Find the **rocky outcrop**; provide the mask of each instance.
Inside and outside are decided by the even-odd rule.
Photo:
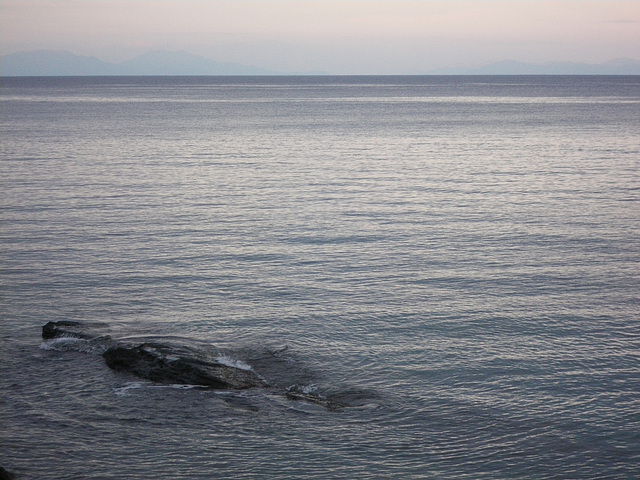
[[[242,368],[220,362],[210,354],[191,347],[145,342],[138,345],[115,341],[105,333],[108,329],[108,325],[96,323],[90,324],[74,321],[60,321],[46,323],[42,329],[43,339],[66,338],[76,338],[92,342],[99,341],[105,343],[103,357],[108,367],[114,370],[131,374],[157,383],[195,385],[215,389],[244,389],[269,386],[251,368]]]
[[[107,365],[114,370],[130,373],[142,378],[161,383],[177,383],[202,386],[215,389],[244,389],[269,386],[252,370],[239,368],[223,364],[214,359],[198,358],[194,351],[188,352],[164,345],[149,343],[144,343],[133,347],[118,346],[107,349],[103,355]]]
[[[107,334],[109,325],[85,323],[73,321],[61,321],[46,323],[42,329],[43,339],[72,338],[102,346],[99,350],[109,368],[157,383],[192,385],[211,389],[240,390],[255,388],[265,388],[282,395],[291,400],[313,403],[332,411],[348,406],[336,398],[328,398],[294,385],[285,389],[279,389],[271,386],[257,373],[242,362],[231,362],[223,357],[218,357],[208,350],[187,345],[155,342],[136,343],[130,340],[116,341]],[[270,353],[275,356],[287,347]]]
[[[56,322],[47,322],[42,328],[42,335],[43,339],[62,338],[76,338],[90,340],[101,338],[106,340],[110,338],[107,334],[109,326],[103,323],[87,323],[75,321],[60,321]]]
[[[88,327],[87,324],[75,321],[60,321],[56,322],[47,322],[42,328],[42,335],[43,339],[47,339],[67,337],[72,338],[93,339],[95,335],[87,331]]]
[[[12,480],[16,477],[14,475],[2,467],[0,465],[0,480]]]

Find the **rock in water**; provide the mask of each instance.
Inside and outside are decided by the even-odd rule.
[[[223,364],[209,358],[203,358],[195,352],[185,355],[184,349],[177,349],[164,345],[145,343],[134,347],[118,346],[107,349],[103,355],[107,365],[114,370],[127,372],[142,378],[161,383],[173,383],[206,386],[215,389],[244,389],[268,386],[255,372]]]
[[[340,403],[313,393],[305,393],[300,391],[288,390],[285,394],[286,398],[296,401],[302,401],[311,403],[319,405],[325,408],[330,411],[335,411],[345,407],[345,405]]]
[[[7,471],[7,470],[0,466],[0,480],[12,480],[16,477],[11,473]]]
[[[85,339],[89,340],[97,338],[104,334],[108,329],[108,325],[101,323],[86,323],[75,321],[65,321],[51,322],[51,321],[42,326],[42,335],[43,339],[61,338],[63,337]]]
[[[333,411],[349,406],[349,402],[344,402],[335,396],[325,397],[294,385],[283,391],[278,391],[271,386],[249,367],[244,368],[242,363],[237,364],[216,358],[209,350],[183,345],[149,342],[133,345],[130,340],[122,341],[115,340],[106,334],[109,330],[109,326],[103,323],[87,323],[72,321],[59,321],[46,323],[42,328],[43,339],[76,338],[92,342],[102,347],[100,350],[107,366],[116,371],[129,373],[154,382],[200,386],[213,389],[238,390],[254,388],[266,388],[281,394],[290,400],[307,402],[320,405],[328,410]],[[273,357],[287,348],[269,352]]]
[[[87,334],[84,331],[87,327],[80,322],[72,321],[67,321],[51,322],[51,321],[42,326],[42,337],[45,339],[64,337],[83,338],[88,338]]]

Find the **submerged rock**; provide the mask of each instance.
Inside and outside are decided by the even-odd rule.
[[[199,348],[187,345],[152,342],[136,343],[129,340],[118,341],[105,334],[108,330],[108,325],[97,323],[85,323],[74,321],[49,322],[42,327],[43,339],[74,338],[81,342],[100,345],[101,349],[91,349],[101,353],[108,367],[116,371],[131,374],[157,383],[190,385],[223,390],[242,390],[254,388],[265,388],[291,400],[313,403],[333,411],[349,406],[334,395],[328,398],[295,385],[281,390],[271,386],[259,375],[243,362],[235,362],[224,356],[216,357],[208,348]],[[286,347],[270,353],[274,356],[286,350]]]
[[[319,405],[331,411],[338,410],[345,407],[345,405],[329,398],[323,397],[315,393],[305,392],[298,388],[293,388],[289,387],[284,395],[290,400],[307,402]]]

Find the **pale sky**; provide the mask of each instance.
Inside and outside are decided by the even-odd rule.
[[[473,66],[506,59],[535,63],[562,61],[597,63],[620,57],[640,58],[640,0],[296,0],[3,0],[0,4],[0,50],[2,54],[39,49],[62,49],[83,55],[92,55],[107,61],[123,61],[149,50],[183,50],[222,62],[235,62],[288,72],[323,71],[336,74],[378,74],[413,73],[447,67]]]

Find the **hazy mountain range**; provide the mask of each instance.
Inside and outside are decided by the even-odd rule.
[[[528,75],[533,74],[550,75],[640,75],[640,61],[626,58],[612,60],[599,64],[592,64],[569,62],[552,62],[541,64],[533,64],[520,62],[512,60],[506,60],[472,68],[467,67],[436,70],[428,73],[433,74],[492,75],[506,74],[511,75]]]
[[[105,62],[95,57],[75,55],[67,51],[53,50],[42,50],[38,51],[16,53],[0,57],[0,76],[74,76],[143,75],[267,75],[279,73],[256,67],[232,63],[221,63],[183,51],[155,51],[146,53],[131,60],[118,63]]]
[[[50,50],[15,53],[0,57],[0,76],[67,76],[142,75],[267,75],[290,74],[295,72],[277,72],[258,67],[231,63],[222,63],[183,51],[159,51],[149,52],[130,60],[118,63],[105,62],[95,57],[75,55],[67,51]],[[604,74],[617,75],[622,74],[635,75],[640,74],[640,61],[632,59],[618,59],[599,64],[590,64],[566,62],[547,63],[538,65],[508,60],[477,67],[469,67],[432,70],[424,69],[422,73],[427,74],[460,75],[495,75],[508,74],[515,75],[538,74]]]

